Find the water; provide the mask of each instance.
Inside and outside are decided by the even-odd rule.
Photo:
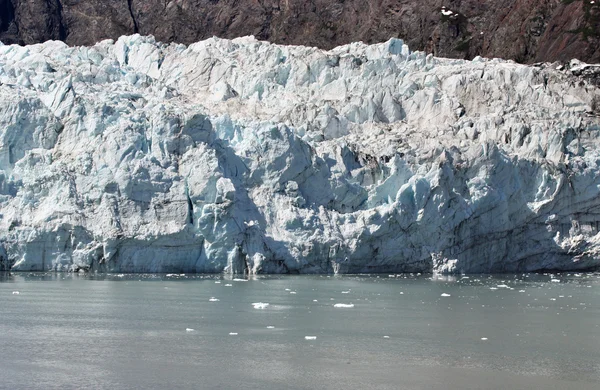
[[[600,389],[600,274],[474,276],[453,279],[424,276],[300,276],[262,277],[244,282],[213,276],[25,274],[0,274],[0,389],[438,389]],[[336,309],[335,304],[355,305]]]

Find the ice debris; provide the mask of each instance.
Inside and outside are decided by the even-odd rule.
[[[337,303],[333,305],[336,308],[353,308],[354,306],[354,304],[347,304],[341,303]]]

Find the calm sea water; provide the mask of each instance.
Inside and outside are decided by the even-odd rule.
[[[594,389],[600,388],[600,274],[583,274],[476,276],[452,278],[424,276],[283,276],[261,277],[246,281],[212,276],[25,274],[0,274],[0,388],[5,389]],[[261,309],[252,305],[256,302],[269,303]],[[338,309],[334,304],[355,305]]]

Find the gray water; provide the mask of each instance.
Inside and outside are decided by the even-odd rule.
[[[600,389],[600,274],[585,274],[476,276],[452,278],[424,276],[272,276],[243,281],[211,276],[34,274],[0,274],[0,389],[525,389]],[[270,303],[265,309],[254,309],[254,302]],[[353,308],[335,308],[335,303],[354,304]]]

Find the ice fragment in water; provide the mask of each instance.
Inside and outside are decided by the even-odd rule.
[[[13,290],[12,295],[18,295],[21,293],[18,291],[14,291]]]
[[[192,328],[186,328],[186,332],[192,332],[195,330]]]
[[[450,297],[451,295],[447,293],[442,293],[441,296],[444,297]]]
[[[305,339],[308,340],[316,340],[317,337],[315,336],[305,336]]]
[[[257,303],[252,303],[254,309],[264,309],[268,307],[269,305],[269,303],[259,302],[255,302]]]
[[[268,326],[265,328],[269,329],[273,329],[276,327],[272,326]]]
[[[236,332],[230,332],[229,335],[234,336],[239,334]]]
[[[354,304],[349,304],[337,303],[333,305],[335,306],[333,307],[338,308],[353,308],[354,306]]]
[[[211,302],[217,302],[220,300],[214,297],[212,297],[208,300]]]
[[[484,337],[482,337],[481,340],[484,341],[488,340],[488,338]]]

